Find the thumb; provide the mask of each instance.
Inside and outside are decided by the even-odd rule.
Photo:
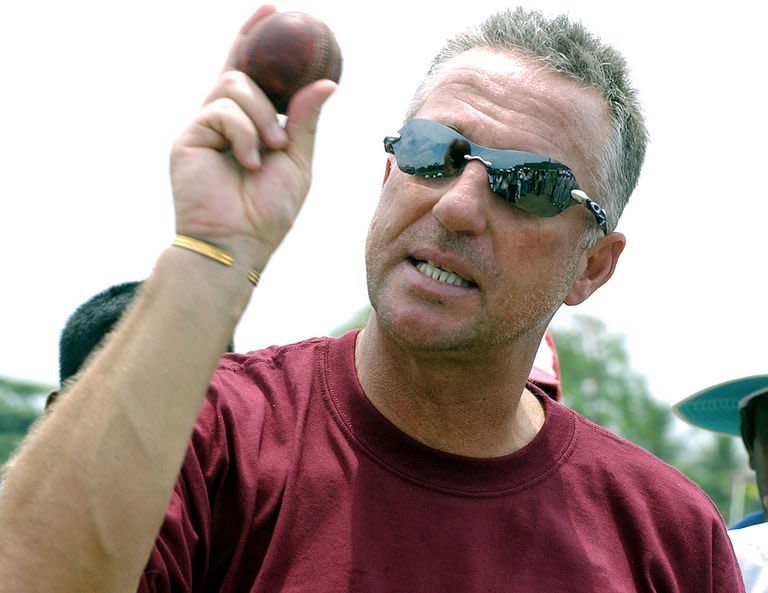
[[[285,129],[290,141],[292,152],[304,155],[306,159],[311,159],[313,151],[318,122],[322,108],[326,101],[336,90],[337,84],[330,80],[324,79],[312,83],[299,90],[292,99],[289,105]]]

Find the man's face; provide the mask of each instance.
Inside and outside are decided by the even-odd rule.
[[[748,447],[750,465],[756,474],[756,479],[759,492],[761,499],[765,508],[768,509],[768,395],[763,395],[754,402],[754,438],[751,449]]]
[[[366,253],[369,294],[379,322],[392,335],[410,346],[430,351],[492,349],[527,335],[535,345],[561,303],[575,304],[588,296],[572,289],[576,280],[585,274],[589,254],[584,248],[583,234],[595,221],[586,209],[576,205],[553,217],[538,218],[506,203],[489,189],[486,170],[480,162],[470,160],[459,177],[427,179],[401,173],[392,157],[388,163],[380,201],[369,231]],[[433,120],[454,128],[476,143],[490,147],[536,152],[566,164],[574,173],[581,188],[588,193],[595,191],[591,175],[609,132],[608,114],[602,98],[593,90],[505,53],[475,50],[458,56],[442,73],[414,117]],[[431,277],[436,267],[454,273],[462,279],[461,286]]]

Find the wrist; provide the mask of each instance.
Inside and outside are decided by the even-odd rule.
[[[211,243],[187,235],[177,234],[172,242],[172,246],[187,250],[212,260],[226,267],[235,267],[235,257],[227,251]],[[258,285],[260,278],[260,272],[251,266],[247,272],[246,276],[248,280],[254,287]]]
[[[192,250],[175,246],[171,244],[160,256],[148,281],[155,288],[164,293],[168,291],[179,312],[193,318],[199,315],[217,317],[224,326],[235,326],[245,310],[253,293],[255,278],[249,278],[251,267],[235,259],[231,265],[226,265]]]

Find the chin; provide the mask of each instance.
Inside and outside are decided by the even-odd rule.
[[[467,323],[443,318],[436,318],[436,316],[413,311],[396,313],[386,309],[378,310],[374,309],[375,322],[380,330],[402,349],[412,351],[433,352],[469,352],[488,344],[493,338],[474,327],[469,327]]]

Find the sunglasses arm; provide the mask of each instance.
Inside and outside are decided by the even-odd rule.
[[[598,204],[588,197],[586,193],[578,189],[571,190],[571,197],[577,202],[585,206],[594,216],[599,226],[606,235],[608,234],[607,225],[607,216],[604,209]]]
[[[394,154],[393,144],[397,142],[401,137],[399,133],[392,136],[385,137],[384,142],[385,152],[392,154]]]

